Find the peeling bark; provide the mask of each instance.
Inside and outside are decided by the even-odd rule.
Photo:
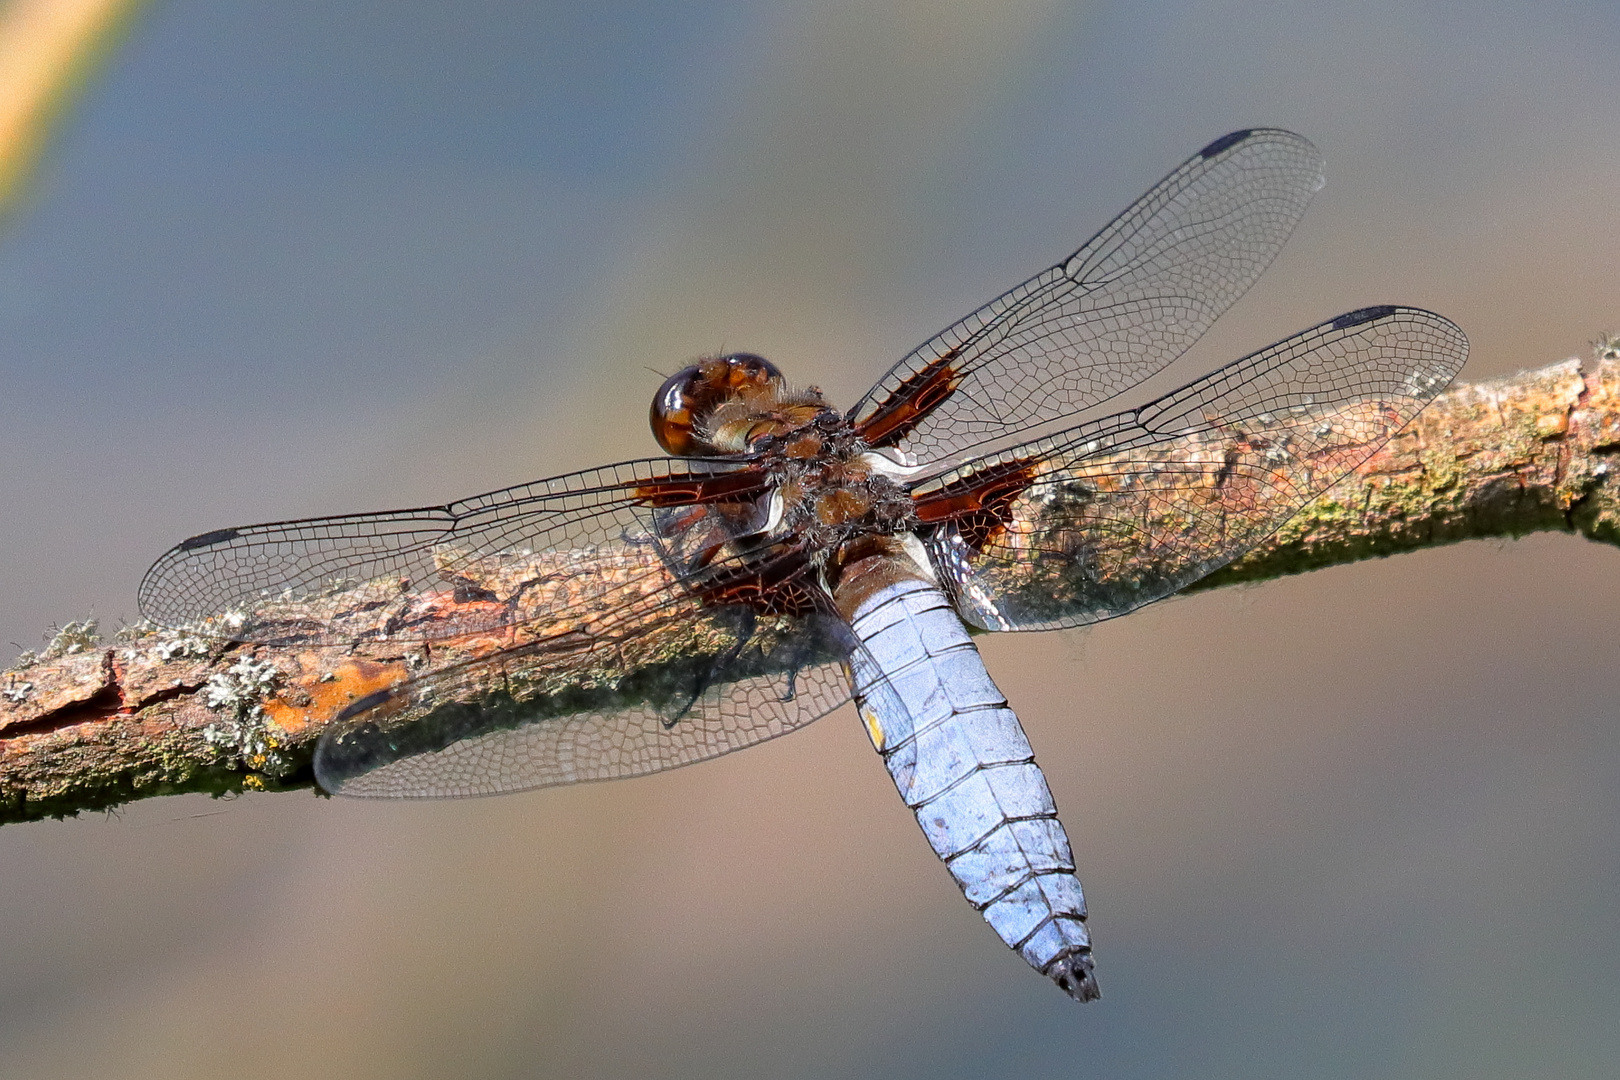
[[[545,637],[549,628],[529,626],[498,639],[486,634],[436,643],[376,642],[345,649],[223,643],[172,630],[134,628],[110,645],[62,641],[0,675],[0,823],[64,816],[162,794],[313,787],[312,756],[319,737],[345,705],[408,677],[443,669],[517,638]],[[1502,380],[1454,387],[1368,461],[1241,559],[1192,586],[1198,590],[1259,580],[1469,539],[1561,530],[1608,544],[1620,544],[1620,359],[1607,356],[1585,367],[1575,359]],[[601,651],[536,653],[534,675],[552,689],[570,680],[586,689],[600,678]],[[681,648],[665,638],[634,663],[666,664]],[[543,552],[527,570],[532,582],[547,575]],[[566,586],[577,590],[590,576],[573,567]],[[712,632],[706,620],[693,620],[692,634]],[[606,597],[616,589],[609,570],[601,587]],[[510,558],[490,572],[513,573]]]

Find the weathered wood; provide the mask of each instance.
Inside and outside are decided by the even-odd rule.
[[[236,645],[173,630],[136,626],[103,645],[83,626],[69,625],[39,657],[25,656],[0,678],[0,823],[68,815],[159,794],[307,788],[313,784],[311,763],[316,741],[346,704],[412,676],[439,671],[517,641],[556,642],[524,660],[523,682],[575,702],[608,679],[604,647],[568,648],[571,632],[603,630],[586,615],[581,626],[534,625],[500,634],[475,634],[432,644],[379,641],[344,650],[298,645]],[[1620,362],[1607,347],[1592,364],[1571,360],[1513,377],[1452,388],[1379,452],[1246,556],[1193,586],[1200,589],[1257,581],[1362,559],[1470,539],[1560,530],[1609,544],[1620,544]],[[476,583],[486,597],[516,579],[526,588],[598,591],[599,613],[658,582],[645,565],[626,566],[624,552],[602,552],[602,567],[580,567],[578,555],[502,556],[475,566],[458,560],[458,576],[483,575]],[[643,674],[693,645],[679,635],[705,636],[704,652],[725,647],[710,620],[671,623],[626,651],[621,626],[611,656]],[[1206,515],[1214,494],[1204,489],[1187,493]],[[456,619],[455,601],[439,598],[446,619]],[[1278,470],[1311,467],[1309,462],[1281,461]],[[1207,439],[1185,452],[1208,455]],[[490,689],[473,682],[469,696]]]

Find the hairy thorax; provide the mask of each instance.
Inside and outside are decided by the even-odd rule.
[[[866,535],[889,535],[918,527],[912,498],[884,467],[886,461],[868,448],[841,414],[825,408],[805,425],[761,438],[753,448],[774,481],[774,496],[780,506],[772,508],[772,533],[803,536],[817,562],[833,556],[844,544]]]

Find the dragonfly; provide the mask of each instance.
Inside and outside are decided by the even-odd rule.
[[[139,588],[145,618],[246,643],[418,649],[416,671],[338,703],[314,752],[315,779],[328,792],[379,797],[463,797],[649,774],[716,757],[796,730],[852,700],[902,799],[966,899],[1014,952],[1080,1002],[1099,997],[1086,905],[1070,843],[1027,737],[975,648],[973,633],[1047,630],[1091,625],[1172,595],[1244,554],[1374,454],[1451,381],[1466,359],[1467,339],[1453,322],[1420,308],[1384,304],[1345,313],[1129,408],[1119,403],[1185,352],[1272,262],[1323,181],[1323,157],[1307,139],[1284,130],[1237,130],[1201,148],[1066,259],[1001,295],[905,356],[847,411],[748,352],[705,357],[671,375],[656,392],[649,420],[665,456],[614,464],[434,506],[219,529],[183,540],[154,563]]]

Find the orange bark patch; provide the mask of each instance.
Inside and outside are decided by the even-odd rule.
[[[267,720],[289,734],[301,733],[312,723],[323,724],[353,702],[372,693],[389,688],[409,677],[409,670],[404,662],[380,663],[350,658],[328,670],[317,670],[290,683],[297,691],[289,693],[286,689],[280,696],[263,703]],[[287,697],[307,697],[307,704],[294,705],[285,701]]]

